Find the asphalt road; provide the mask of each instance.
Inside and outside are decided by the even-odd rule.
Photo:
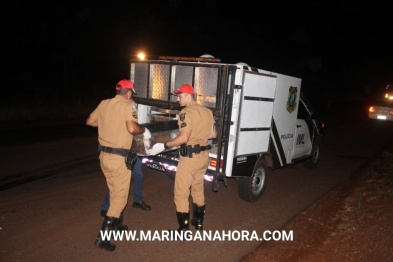
[[[0,123],[0,185],[0,190],[2,190],[41,178],[53,175],[58,172],[62,172],[66,168],[79,164],[83,164],[87,161],[97,159],[97,129],[87,127],[84,122],[84,118],[71,119],[56,121],[44,121],[5,123]]]
[[[0,191],[0,261],[213,261],[237,261],[260,245],[261,241],[194,241],[186,242],[164,241],[116,241],[117,249],[113,252],[108,252],[94,248],[93,243],[103,221],[99,215],[100,205],[106,191],[106,185],[93,151],[86,159],[73,165],[69,164],[62,166],[59,162],[57,169],[52,169],[45,178]],[[221,183],[217,193],[212,192],[210,183],[205,185],[207,208],[204,226],[206,230],[255,232],[260,236],[267,230],[271,231],[278,230],[287,222],[346,178],[367,160],[393,141],[393,123],[387,122],[370,121],[364,118],[359,119],[345,121],[326,130],[325,146],[318,167],[312,170],[307,169],[300,164],[273,171],[267,181],[267,187],[262,198],[254,203],[243,202],[237,195],[237,181],[229,178],[227,188]],[[167,178],[165,174],[145,168],[144,193],[145,201],[154,208],[149,212],[127,207],[125,211],[125,222],[131,230],[158,231],[177,228],[173,198],[173,181]],[[46,143],[49,148],[60,148],[71,158],[80,159],[70,152],[77,152],[83,155],[83,145],[91,143],[91,150],[95,150],[94,138],[87,136],[83,138]],[[37,158],[42,166],[53,165],[53,161],[48,160],[57,158],[53,152]],[[45,148],[42,143],[27,145],[2,147],[1,150],[7,150],[41,145],[41,152]],[[292,233],[296,242],[296,232]],[[40,173],[38,168],[35,172]],[[75,150],[66,149],[70,147]]]

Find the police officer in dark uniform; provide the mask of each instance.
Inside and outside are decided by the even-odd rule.
[[[130,171],[126,166],[125,159],[132,145],[133,135],[137,135],[143,133],[144,139],[151,139],[150,131],[137,123],[137,112],[136,105],[132,98],[135,92],[133,83],[128,80],[120,80],[116,86],[116,96],[111,99],[103,100],[87,119],[86,124],[94,127],[98,127],[98,136],[100,155],[99,157],[101,169],[105,176],[110,193],[110,206],[102,225],[102,231],[109,231],[120,228],[124,229],[122,222],[122,213],[127,203],[131,178]],[[117,247],[108,240],[103,240],[100,233],[94,243],[98,248],[103,248],[111,252]]]
[[[177,101],[181,106],[185,106],[181,111],[179,115],[178,123],[180,131],[179,135],[172,140],[165,143],[156,143],[149,151],[149,155],[155,155],[169,148],[180,146],[180,157],[175,178],[174,197],[177,218],[179,225],[178,231],[189,231],[189,198],[190,192],[193,200],[193,218],[191,222],[194,227],[198,230],[202,230],[205,211],[204,182],[204,175],[207,169],[209,156],[207,143],[208,139],[212,139],[216,137],[216,133],[212,111],[205,107],[198,104],[195,100],[195,96],[194,88],[188,84],[184,84],[172,93],[177,96]]]

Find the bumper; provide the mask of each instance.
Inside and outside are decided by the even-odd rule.
[[[163,158],[155,156],[143,156],[141,157],[140,157],[143,164],[152,169],[157,170],[162,172],[175,174],[177,170],[177,167],[178,161],[170,159]],[[214,171],[207,168],[204,178],[205,181],[212,182],[214,181]]]

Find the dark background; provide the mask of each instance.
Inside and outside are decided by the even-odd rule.
[[[188,1],[177,0],[109,1],[43,1],[25,1],[3,4],[2,62],[1,107],[39,99],[41,104],[79,100],[83,102],[108,98],[114,96],[114,86],[120,79],[129,77],[129,59],[134,58],[139,51],[144,51],[150,59],[156,59],[159,55],[196,57],[205,54],[211,54],[225,63],[243,62],[253,67],[302,78],[302,89],[314,104],[325,106],[326,100],[343,101],[367,98],[383,90],[386,85],[393,83],[392,48],[392,13],[388,3],[349,1],[220,1],[210,0]]]

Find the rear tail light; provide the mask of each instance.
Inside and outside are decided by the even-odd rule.
[[[374,112],[375,110],[373,106],[370,106],[369,111],[370,112]]]
[[[215,158],[210,158],[209,165],[215,167],[217,166],[217,159]],[[221,161],[220,164],[220,168],[224,167],[223,166],[223,161]]]

